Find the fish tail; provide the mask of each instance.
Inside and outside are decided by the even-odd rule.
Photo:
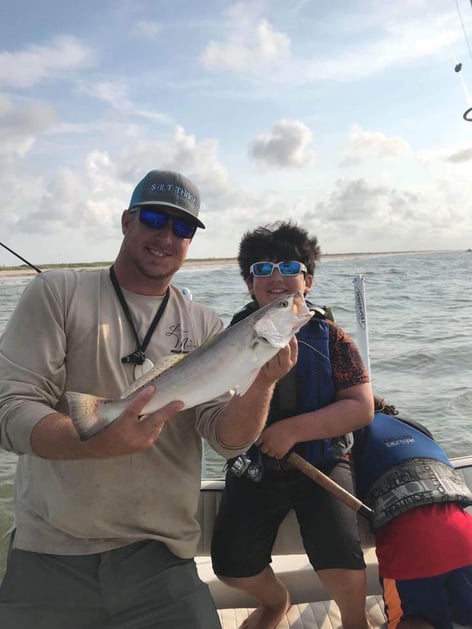
[[[65,394],[69,409],[69,414],[81,440],[85,441],[90,438],[111,423],[111,420],[102,414],[103,402],[110,400],[92,395],[76,392],[68,391]]]

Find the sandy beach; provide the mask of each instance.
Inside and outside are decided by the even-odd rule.
[[[9,277],[22,276],[35,275],[36,273],[34,270],[30,269],[15,269],[4,268],[0,269],[0,277]]]
[[[378,252],[355,252],[327,254],[322,254],[320,259],[327,258],[349,258],[375,256],[397,255],[421,253],[427,253],[431,250],[426,251],[400,251]],[[229,264],[237,264],[237,258],[215,258],[193,259],[189,258],[184,262],[184,266],[190,267]],[[14,266],[10,267],[0,267],[0,277],[7,277],[35,275],[38,272],[33,269],[22,266]],[[109,262],[97,263],[72,263],[63,265],[57,264],[50,265],[46,264],[42,266],[44,271],[52,268],[97,268],[110,266],[113,263]],[[40,264],[37,268],[41,268]]]
[[[236,258],[213,258],[209,259],[189,259],[184,262],[184,266],[202,266],[228,264],[236,264]],[[31,268],[27,268],[23,267],[0,267],[0,277],[37,275],[37,271]],[[43,265],[42,270],[48,270],[52,268],[104,268],[110,266],[113,262],[102,262],[104,263],[83,264],[79,263],[75,264],[58,265]],[[40,264],[37,268],[41,268]]]

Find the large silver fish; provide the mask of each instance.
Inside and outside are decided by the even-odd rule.
[[[65,396],[69,407],[69,413],[82,440],[88,439],[114,421],[128,405],[133,397],[147,385],[155,385],[155,393],[142,410],[142,416],[151,413],[172,401],[182,401],[186,409],[213,399],[232,389],[237,395],[243,395],[254,381],[261,367],[275,355],[308,320],[313,315],[306,305],[302,294],[298,292],[280,298],[256,311],[238,323],[224,330],[210,341],[175,362],[175,357],[171,357],[172,365],[167,359],[137,380],[123,392],[120,399],[113,400],[76,392],[66,392]]]

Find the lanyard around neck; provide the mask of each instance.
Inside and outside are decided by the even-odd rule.
[[[170,288],[168,287],[163,299],[154,317],[142,343],[140,343],[138,335],[127,303],[115,274],[113,266],[111,266],[109,272],[111,281],[119,301],[123,309],[125,315],[132,330],[136,341],[136,350],[127,356],[123,357],[120,361],[124,363],[143,364],[146,358],[144,353],[159,321],[162,317],[170,297]]]

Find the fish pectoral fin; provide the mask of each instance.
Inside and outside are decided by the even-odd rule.
[[[148,384],[164,372],[179,362],[189,354],[178,353],[180,354],[173,354],[166,357],[160,361],[153,368],[137,379],[122,392],[120,396],[120,400],[126,398],[140,388]]]
[[[256,368],[248,373],[245,378],[240,381],[239,384],[234,387],[235,394],[239,396],[245,394],[256,378],[261,368]]]

